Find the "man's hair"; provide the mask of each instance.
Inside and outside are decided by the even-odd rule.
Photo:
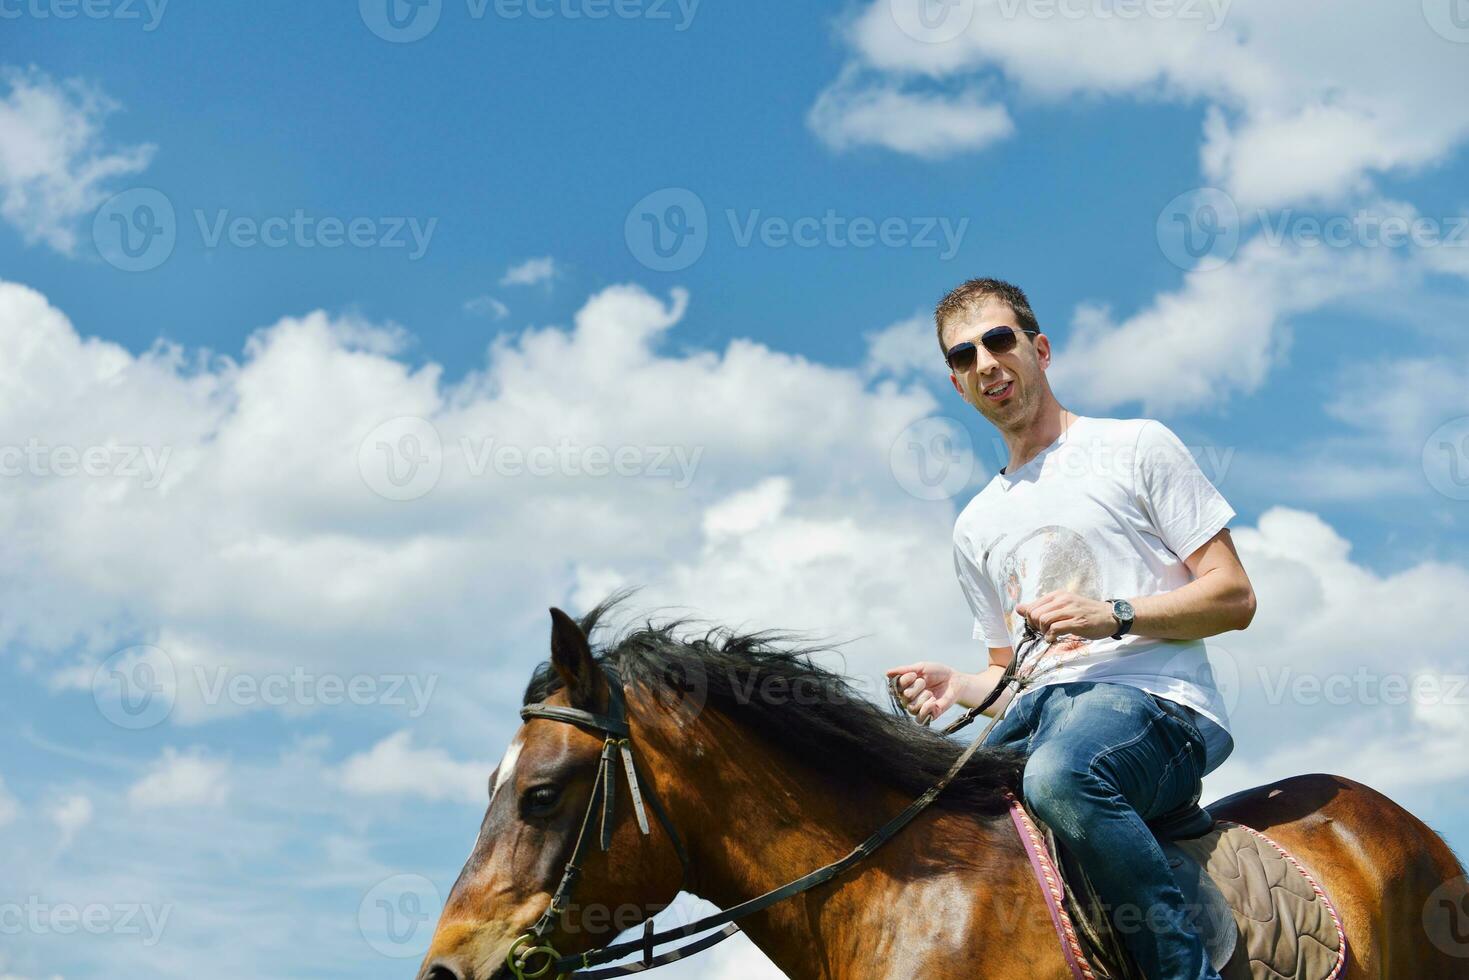
[[[940,302],[935,310],[935,325],[941,350],[947,355],[943,337],[943,329],[946,322],[955,316],[970,312],[983,305],[987,300],[996,299],[1009,305],[1018,320],[1017,326],[1023,330],[1039,330],[1038,324],[1025,293],[1018,287],[1002,280],[987,278],[970,279],[951,290]]]

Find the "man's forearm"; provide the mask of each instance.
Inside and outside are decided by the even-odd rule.
[[[958,699],[958,704],[965,708],[972,708],[982,703],[1000,682],[1006,669],[993,663],[976,673],[967,674],[965,683]],[[1002,711],[1013,695],[1006,693],[984,713],[990,716]]]
[[[1208,573],[1179,588],[1166,593],[1129,599],[1136,615],[1131,632],[1141,636],[1164,639],[1196,640],[1247,627],[1255,612],[1255,597],[1247,579],[1229,575]]]

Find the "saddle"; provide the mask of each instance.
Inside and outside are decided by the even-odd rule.
[[[1337,980],[1345,970],[1347,946],[1339,915],[1322,888],[1287,851],[1263,833],[1230,821],[1215,821],[1206,811],[1196,806],[1151,824],[1190,910],[1191,924],[1204,941],[1212,965],[1225,980]],[[1117,926],[1147,928],[1140,914],[1135,924],[1115,923],[1083,870],[1055,841],[1054,836],[1020,801],[1011,799],[1011,813],[1044,894],[1074,977],[1086,980],[1146,980],[1124,945]]]

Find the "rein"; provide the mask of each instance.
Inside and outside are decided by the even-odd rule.
[[[689,880],[689,857],[684,845],[649,784],[647,795],[640,790],[637,766],[633,756],[622,679],[612,666],[602,665],[609,687],[608,715],[601,715],[583,710],[540,703],[522,707],[522,719],[541,718],[576,725],[604,736],[604,744],[595,785],[574,849],[549,907],[526,934],[517,939],[507,954],[507,967],[516,980],[533,980],[553,974],[556,980],[611,980],[671,963],[716,945],[740,931],[736,921],[826,883],[869,856],[929,807],[963,770],[1001,718],[996,716],[935,784],[845,856],[783,886],[685,926],[654,933],[652,918],[645,920],[641,938],[562,957],[546,939],[566,907],[579,875],[596,814],[601,813],[600,844],[603,851],[610,850],[619,757],[626,775],[639,827],[644,836],[651,834],[643,803],[645,799],[673,843],[682,867],[685,891]],[[946,736],[964,728],[995,703],[1012,684],[1022,690],[1031,680],[1019,676],[1020,666],[1042,636],[1027,624],[1025,635],[1000,680],[984,701],[943,730]],[[718,933],[655,957],[654,947],[721,927]],[[644,954],[639,962],[601,970],[592,969],[637,951]]]

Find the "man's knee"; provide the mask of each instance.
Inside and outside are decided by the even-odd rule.
[[[1032,755],[1027,762],[1023,776],[1023,794],[1028,805],[1062,840],[1075,839],[1085,825],[1085,812],[1089,797],[1087,789],[1093,777],[1082,767],[1058,753],[1041,751]]]

